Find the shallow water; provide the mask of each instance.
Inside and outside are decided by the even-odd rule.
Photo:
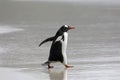
[[[2,25],[0,29],[1,29],[7,25],[8,26],[13,27],[13,30],[17,30],[17,28],[21,30],[19,31],[12,32],[8,34],[0,34],[0,66],[3,67],[13,68],[17,68],[21,69],[20,72],[27,74],[38,80],[119,80],[120,78],[120,72],[119,74],[120,68],[120,34],[120,22],[120,6],[116,6],[94,5],[85,5],[73,3],[66,4],[62,3],[28,2],[12,2],[8,1],[10,2],[6,2],[0,3],[5,5],[0,5],[0,11],[1,9],[0,18],[0,24]],[[54,69],[48,70],[46,66],[41,66],[42,63],[47,60],[49,53],[49,48],[51,44],[50,42],[45,44],[39,48],[38,46],[40,42],[46,38],[54,35],[60,26],[64,24],[74,25],[77,29],[69,31],[69,39],[67,52],[68,56],[68,63],[74,65],[74,68],[70,69],[64,69],[64,67],[60,64],[55,64],[55,68]],[[9,28],[6,28],[6,32],[9,32]]]

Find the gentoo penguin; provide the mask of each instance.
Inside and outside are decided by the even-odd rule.
[[[67,57],[66,53],[68,38],[68,31],[72,29],[76,29],[75,28],[74,26],[63,25],[57,32],[55,35],[55,36],[48,38],[43,41],[39,44],[39,48],[43,43],[50,41],[52,41],[52,45],[51,45],[49,57],[47,62],[44,63],[48,65],[48,68],[52,68],[54,67],[50,65],[52,61],[53,62],[58,62],[58,61],[62,63],[66,68],[73,67],[73,66],[68,65],[67,62]]]

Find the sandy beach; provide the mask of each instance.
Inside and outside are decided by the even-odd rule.
[[[0,80],[120,80],[120,5],[115,5],[86,4],[76,3],[69,3],[67,4],[63,2],[59,3],[55,2],[51,2],[27,1],[21,1],[12,0],[8,1],[0,1],[0,12],[1,10],[0,17]],[[67,51],[68,59],[69,64],[73,65],[74,67],[70,69],[65,69],[64,66],[59,63],[52,64],[56,67],[48,71],[47,66],[40,65],[47,60],[49,53],[51,42],[45,44],[38,48],[39,43],[43,40],[54,35],[56,32],[63,24],[73,25],[77,28],[75,30],[69,31],[69,38]]]

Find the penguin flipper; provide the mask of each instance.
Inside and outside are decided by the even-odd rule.
[[[43,44],[49,41],[53,41],[54,40],[54,36],[49,38],[48,38],[43,41],[39,44],[39,47]]]

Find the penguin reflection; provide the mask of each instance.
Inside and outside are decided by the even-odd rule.
[[[49,69],[49,74],[50,80],[67,80],[67,69],[59,70],[61,69]]]

